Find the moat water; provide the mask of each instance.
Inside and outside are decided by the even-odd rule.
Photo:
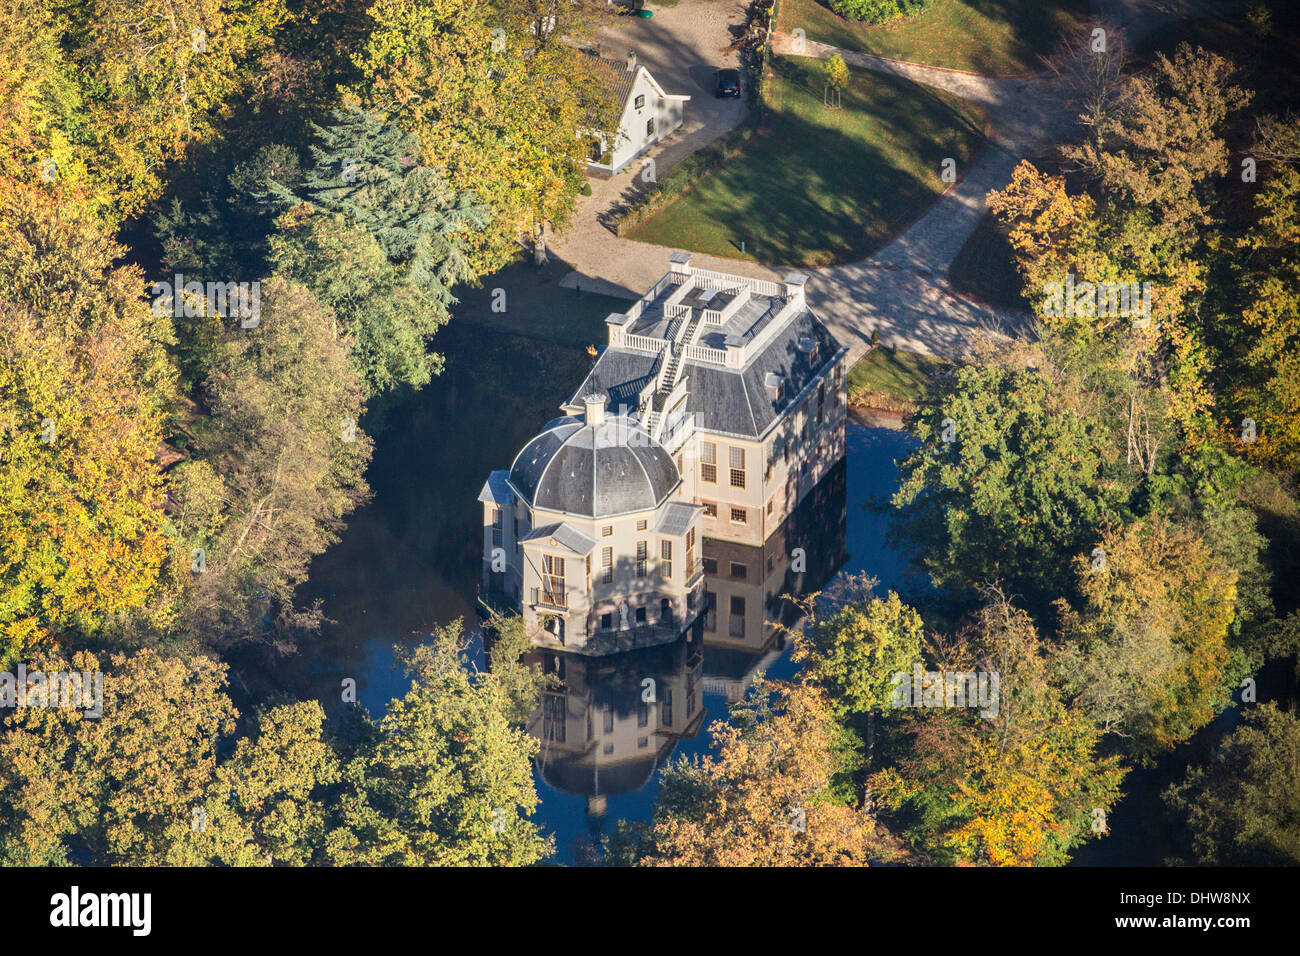
[[[421,642],[434,627],[459,621],[476,636],[482,517],[477,495],[490,470],[507,467],[520,447],[550,418],[593,362],[586,350],[498,334],[454,322],[437,337],[448,363],[443,374],[423,389],[375,402],[363,425],[376,441],[368,477],[374,498],[349,518],[340,541],[315,561],[299,599],[319,602],[331,622],[295,654],[268,661],[237,660],[232,667],[233,693],[245,702],[276,691],[320,700],[329,714],[339,711],[343,680],[355,679],[360,702],[375,716],[408,690],[409,680],[395,665],[394,646]],[[529,730],[544,743],[534,771],[540,803],[534,818],[556,841],[555,863],[592,863],[600,836],[620,820],[650,819],[661,769],[670,760],[709,752],[711,722],[726,718],[728,701],[761,671],[776,679],[795,673],[787,649],[760,621],[780,615],[780,601],[770,605],[767,594],[812,591],[859,572],[877,578],[879,594],[892,588],[907,594],[920,585],[907,572],[904,557],[884,544],[888,516],[865,505],[889,499],[898,484],[896,462],[910,447],[905,433],[849,423],[846,458],[762,550],[705,541],[701,555],[718,563],[705,571],[718,606],[693,639],[650,651],[566,666],[564,703],[542,708]],[[1158,795],[1192,758],[1203,759],[1233,717],[1231,711],[1156,768],[1131,772],[1108,839],[1088,843],[1075,853],[1078,865],[1159,865],[1173,850]],[[641,706],[647,677],[653,681],[661,708],[647,715]],[[673,732],[655,728],[670,690]],[[808,558],[803,574],[789,566],[790,552],[800,546]],[[733,619],[731,597],[745,599],[744,622]],[[732,573],[733,562],[747,566],[744,581]],[[555,717],[567,715],[562,736]],[[482,662],[481,639],[471,642]]]
[[[490,470],[507,467],[520,447],[551,417],[594,360],[583,349],[497,334],[454,322],[437,337],[447,362],[444,373],[421,391],[401,393],[375,403],[363,425],[376,441],[368,476],[374,498],[350,517],[339,542],[315,561],[299,598],[319,602],[329,620],[318,637],[270,666],[237,661],[232,670],[237,692],[284,691],[300,699],[319,698],[330,713],[339,710],[343,680],[355,679],[359,701],[376,716],[410,684],[395,662],[394,647],[419,643],[434,627],[459,621],[472,634],[479,632],[475,604],[480,572],[481,506],[476,497]],[[828,476],[762,549],[705,541],[701,555],[717,607],[693,632],[672,646],[585,662],[568,659],[564,677],[567,699],[541,712],[529,730],[544,741],[534,772],[541,802],[534,819],[556,839],[556,863],[591,863],[599,837],[620,819],[649,820],[657,790],[658,771],[667,761],[709,751],[711,722],[726,718],[728,699],[738,696],[759,672],[778,679],[794,672],[785,641],[765,621],[792,615],[780,596],[820,590],[845,572],[864,572],[878,578],[881,590],[904,585],[905,560],[882,543],[886,519],[863,505],[890,496],[897,482],[895,464],[910,440],[899,431],[848,424],[847,461]],[[662,711],[655,708],[649,718],[641,706],[647,675],[656,683],[660,704],[676,711],[671,732],[654,727]],[[563,708],[569,718],[564,732],[551,717]],[[584,723],[590,719],[592,743],[587,745]],[[795,548],[802,548],[803,560],[791,562]],[[471,644],[481,658],[481,638]]]

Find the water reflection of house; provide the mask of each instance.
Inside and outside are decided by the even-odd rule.
[[[642,788],[670,755],[678,739],[695,736],[705,719],[701,688],[702,644],[697,627],[674,643],[606,656],[562,654],[549,651],[537,652],[537,662],[560,679],[560,687],[545,694],[527,729],[542,743],[537,766],[543,779],[558,790],[587,796],[590,813],[603,815],[606,798]]]
[[[529,634],[537,645],[589,654],[609,654],[674,639],[699,617],[704,607],[701,548],[704,537],[761,548],[844,457],[846,350],[804,300],[806,276],[792,274],[780,283],[694,269],[686,253],[673,253],[670,271],[625,313],[608,316],[609,342],[584,382],[562,407],[566,417],[553,420],[519,453],[509,471],[493,471],[482,489],[484,591],[496,604],[521,611]],[[765,555],[754,571],[766,584],[770,575]]]
[[[799,614],[794,603],[785,596],[803,597],[824,588],[844,560],[846,509],[846,468],[843,462],[832,469],[804,500],[760,546],[705,537],[702,552],[706,592],[703,618],[705,690],[735,700],[741,698],[757,672],[768,670],[785,649],[781,625],[790,626]]]

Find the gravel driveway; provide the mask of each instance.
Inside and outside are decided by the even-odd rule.
[[[736,126],[746,114],[747,98],[717,99],[714,94],[714,70],[739,67],[738,54],[727,49],[744,24],[745,4],[737,0],[682,0],[677,6],[661,7],[649,2],[654,18],[618,17],[614,25],[599,32],[596,38],[605,57],[622,62],[629,50],[636,50],[638,64],[645,66],[668,93],[688,94],[693,98],[685,105],[683,126],[611,179],[591,179],[592,196],[580,198],[575,216],[560,238],[551,237],[552,252],[588,275],[574,272],[560,283],[570,288],[580,281],[583,288],[636,298],[644,290],[594,277],[591,266],[602,261],[619,240],[610,230],[605,213],[639,188],[644,159],[653,159],[658,178],[686,157]],[[638,284],[641,277],[623,276]],[[656,269],[663,254],[654,256]]]

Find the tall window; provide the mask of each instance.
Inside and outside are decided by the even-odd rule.
[[[663,726],[671,726],[673,722],[673,697],[671,688],[664,688],[660,711],[661,721]]]
[[[636,576],[639,578],[645,577],[647,572],[648,544],[645,540],[637,543],[636,558]]]
[[[503,543],[504,517],[502,510],[498,507],[493,507],[493,520],[492,541],[493,547],[500,548]]]
[[[612,548],[608,547],[602,549],[603,583],[608,584],[612,583],[613,577]]]
[[[612,733],[614,729],[614,713],[611,705],[607,703],[603,705],[603,733],[608,734]]]
[[[730,599],[730,613],[729,632],[731,636],[741,638],[745,637],[745,598],[732,595]]]
[[[695,528],[688,529],[686,540],[686,575],[688,579],[695,573]]]
[[[701,442],[701,480],[710,483],[716,483],[717,479],[716,458],[716,444],[712,442]]]
[[[672,541],[664,539],[661,543],[660,574],[665,578],[672,578]]]
[[[745,485],[745,448],[731,447],[729,451],[730,455],[730,486],[743,489]]]
[[[704,629],[710,632],[715,632],[717,628],[716,619],[716,593],[711,591],[705,591],[704,625]]]
[[[544,739],[564,742],[566,738],[566,706],[564,694],[547,694],[544,699]]]
[[[543,555],[543,590],[545,602],[553,606],[566,607],[565,568],[565,560],[561,557],[550,555]]]
[[[825,395],[825,385],[824,382],[819,385],[818,394],[817,419],[819,423],[822,421]]]
[[[647,137],[653,136],[655,131],[655,122],[654,118],[650,118],[647,122],[646,127],[646,133]]]

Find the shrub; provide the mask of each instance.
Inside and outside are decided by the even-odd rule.
[[[829,0],[829,6],[836,13],[845,18],[878,24],[918,13],[930,5],[933,0]]]

